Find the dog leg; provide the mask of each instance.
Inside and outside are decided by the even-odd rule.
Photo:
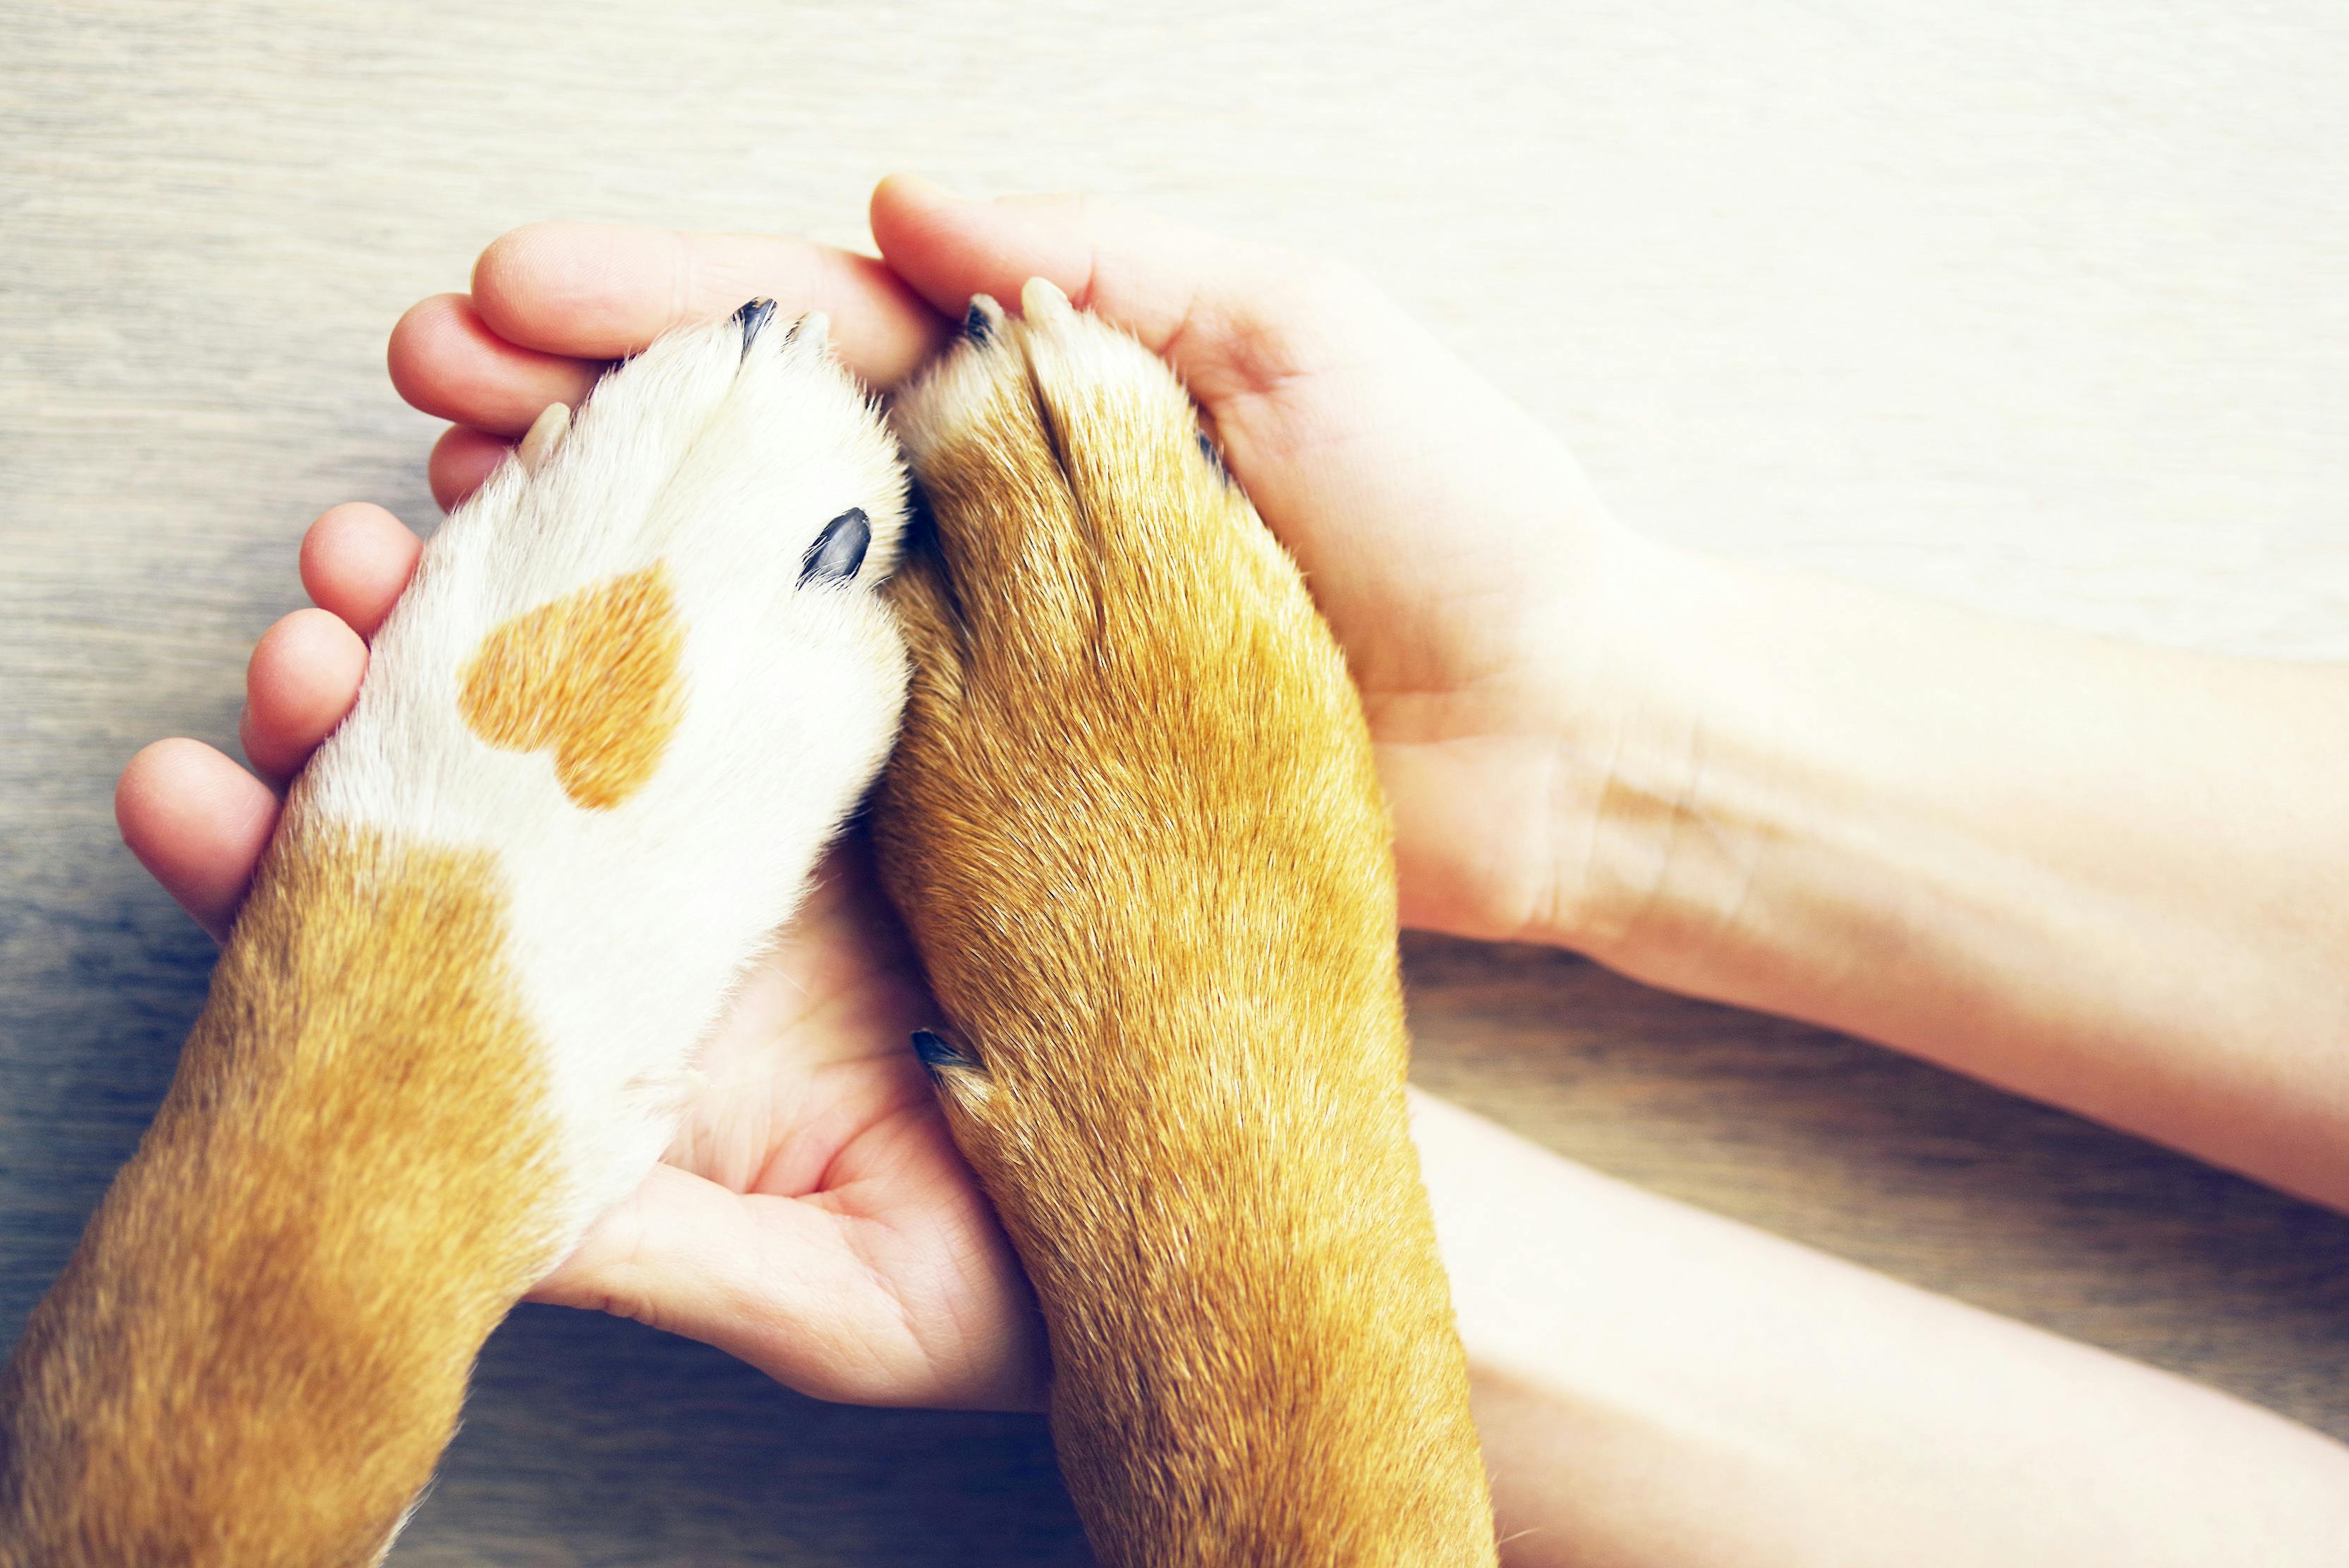
[[[550,409],[516,458],[431,540],[414,583],[375,642],[358,704],[300,779],[161,1109],[0,1378],[0,1563],[15,1568],[150,1564],[317,1568],[378,1559],[450,1436],[475,1353],[501,1316],[654,1161],[668,1140],[694,1053],[740,971],[793,909],[818,853],[880,764],[903,696],[904,646],[875,588],[895,556],[904,481],[888,434],[809,321],[794,327],[764,304],[665,339],[605,377],[576,418]]]
[[[1490,1510],[1444,1278],[1404,1116],[1405,1055],[1389,830],[1356,694],[1297,571],[1201,440],[1188,398],[1157,359],[1036,281],[1019,321],[978,300],[962,341],[895,413],[936,527],[895,587],[916,653],[905,730],[876,804],[881,862],[957,1035],[921,1039],[958,1140],[997,1203],[1044,1307],[1053,1362],[1052,1417],[1063,1468],[1096,1550],[1112,1564],[1464,1564],[1495,1560]]]

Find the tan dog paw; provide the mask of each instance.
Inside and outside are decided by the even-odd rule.
[[[1406,1040],[1395,964],[1395,897],[1387,825],[1357,696],[1296,568],[1215,459],[1182,387],[1144,348],[1031,281],[1019,320],[978,299],[961,341],[894,414],[933,519],[894,587],[916,656],[905,724],[875,808],[881,862],[955,1030],[921,1042],[955,1130],[1028,1266],[1050,1330],[1055,1428],[1064,1468],[1098,1552],[1113,1563],[1490,1563],[1489,1511],[1445,1284],[1403,1115]]]

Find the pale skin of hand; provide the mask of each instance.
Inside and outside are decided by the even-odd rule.
[[[1562,449],[1353,277],[1081,202],[966,203],[896,181],[875,194],[874,226],[893,267],[789,240],[553,226],[517,232],[484,253],[471,294],[420,304],[394,333],[393,377],[413,403],[460,421],[433,453],[433,488],[446,504],[471,490],[546,401],[576,401],[604,359],[758,293],[829,313],[850,363],[885,388],[928,354],[966,297],[1045,274],[1169,355],[1202,398],[1229,461],[1306,567],[1361,677],[1399,825],[1407,915],[1422,926],[1572,942],[1637,971],[1643,908],[1675,892],[1640,813],[1609,808],[1610,790],[1691,737],[1630,670],[1654,654],[1638,640],[1713,570],[1634,542],[1604,517]],[[1772,1243],[1528,1154],[1504,1260],[1460,1251],[1482,1204],[1447,1202],[1447,1171],[1474,1167],[1498,1133],[1431,1107],[1422,1141],[1444,1226],[1506,1527],[1540,1530],[1512,1547],[1513,1561],[1812,1562],[1830,1520],[1858,1562],[1931,1523],[1953,1561],[2163,1561],[2195,1540],[2158,1506],[2209,1466],[2259,1454],[2268,1516],[2328,1524],[2293,1503],[2340,1481],[2338,1449],[2217,1397],[1865,1276]],[[932,1016],[853,859],[834,865],[791,943],[712,1049],[713,1093],[667,1166],[546,1286],[547,1298],[611,1307],[712,1341],[811,1393],[885,1402],[1027,1404],[1039,1370],[1025,1295],[905,1055],[902,1031]],[[254,655],[244,740],[257,768],[282,779],[348,707],[372,630],[414,563],[415,539],[379,509],[345,507],[321,519],[304,547],[304,578],[321,606],[274,626]],[[1655,1308],[1694,1286],[1730,1315],[1844,1316],[1834,1355],[1744,1357],[1702,1378],[1721,1463],[1752,1468],[1753,1510],[1713,1510],[1725,1475],[1692,1461],[1597,1507],[1576,1487],[1691,1414],[1645,1408],[1563,1357],[1527,1358],[1522,1316],[1540,1314],[1539,1341],[1594,1346],[1597,1366],[1678,1356],[1687,1342]],[[133,761],[119,796],[125,839],[202,922],[224,925],[274,818],[274,794],[215,752],[167,741]],[[2145,1534],[2039,1508],[2040,1532],[1950,1531],[1948,1516],[1999,1515],[2014,1479],[1982,1414],[1838,1364],[1857,1335],[1901,1362],[1912,1342],[2002,1383],[2007,1418],[2054,1433],[2095,1486],[2127,1471]],[[1850,1466],[1885,1434],[1942,1454],[1930,1484],[1888,1496],[1870,1529],[1841,1515]],[[2116,1431],[2078,1413],[2077,1397],[2113,1378],[2135,1415]],[[1696,1251],[1683,1267],[1640,1242],[1661,1223]],[[1757,593],[1705,609],[1754,621]],[[1579,1240],[1528,1243],[1572,1214]],[[1810,1508],[1789,1504],[1805,1470],[1818,1489]],[[1774,1414],[1798,1406],[1812,1417],[1806,1437]],[[1732,989],[1686,975],[1655,976],[1718,995]]]

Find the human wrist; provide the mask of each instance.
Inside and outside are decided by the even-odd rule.
[[[1670,545],[1631,539],[1613,552],[1599,589],[1578,607],[1586,624],[1570,666],[1575,673],[1552,710],[1547,893],[1534,907],[1520,939],[1573,949],[1617,968],[1643,975],[1666,963],[1687,968],[1728,938],[1744,939],[1759,830],[1783,825],[1798,806],[1770,783],[1785,771],[1767,711],[1766,623],[1775,610],[1766,581],[1731,562]]]
[[[1882,1036],[1884,1020],[1852,1013],[1847,980],[1854,954],[1905,947],[1929,925],[1949,939],[1952,912],[2024,907],[2005,857],[1982,852],[2004,826],[1983,804],[1999,797],[1968,779],[2026,770],[1999,750],[2026,721],[2056,650],[1942,607],[1831,580],[1663,546],[1634,558],[1590,695],[1561,734],[1557,883],[1540,940],[1574,949],[1642,981],[1689,994]],[[2003,694],[1989,724],[1974,691]]]

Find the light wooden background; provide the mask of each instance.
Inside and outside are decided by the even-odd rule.
[[[384,332],[412,298],[463,283],[471,253],[505,226],[543,215],[794,230],[857,243],[869,182],[904,166],[976,190],[1088,187],[1353,259],[1569,438],[1620,512],[1657,532],[2059,622],[2216,648],[2349,655],[2349,15],[2329,3],[1861,0],[1379,6],[936,5],[0,5],[0,1342],[11,1337],[155,1105],[212,953],[115,842],[107,802],[113,773],[144,739],[176,731],[230,744],[248,642],[297,598],[294,541],[326,504],[366,496],[425,522],[428,422],[396,401],[380,369]],[[1581,1160],[1940,1289],[2193,1375],[2349,1436],[2349,1222],[1849,1040],[1648,993],[1567,956],[1417,942],[1410,949],[1423,1082]],[[1054,1563],[1079,1553],[1037,1422],[829,1408],[791,1398],[725,1357],[627,1324],[533,1308],[497,1336],[448,1471],[395,1558],[399,1563]]]

